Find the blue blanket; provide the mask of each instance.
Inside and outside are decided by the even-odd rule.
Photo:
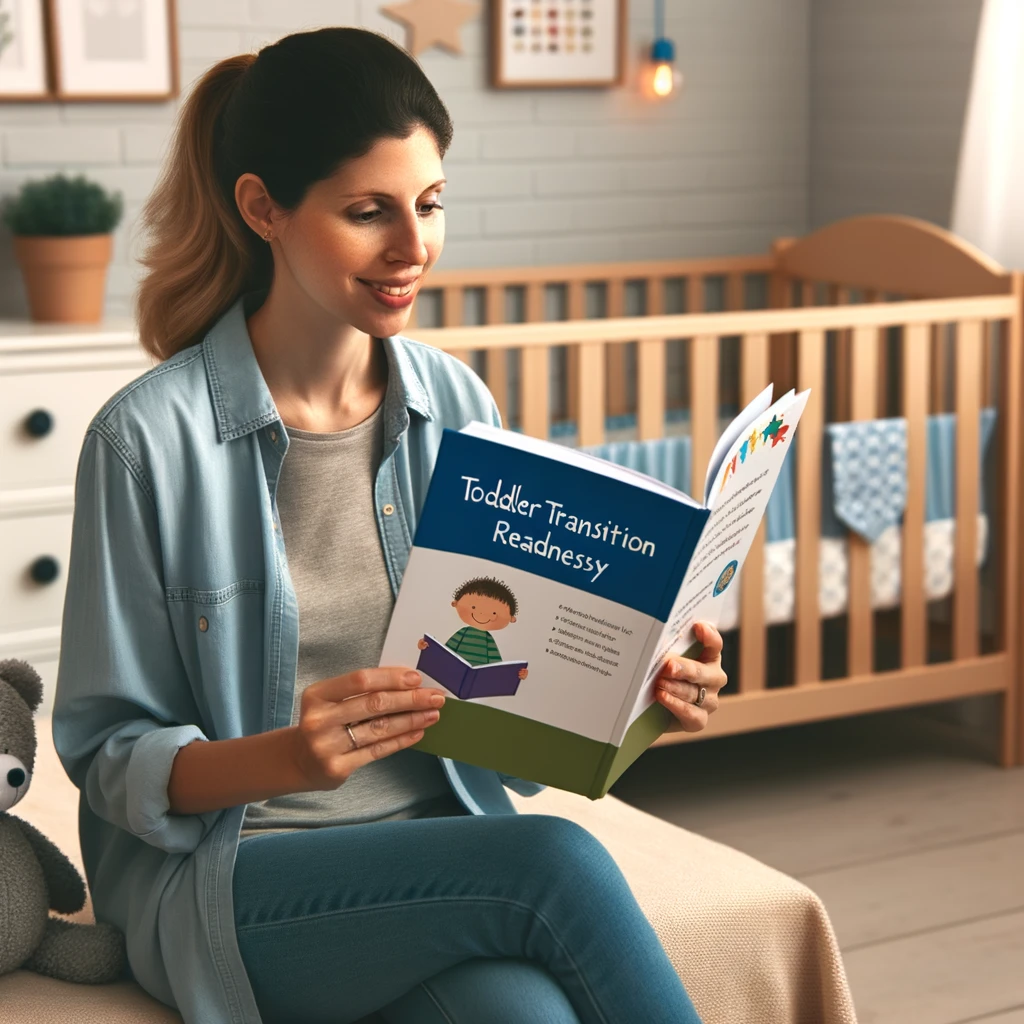
[[[850,529],[872,542],[887,527],[901,521],[906,499],[906,421],[900,418],[826,425],[822,472],[822,536],[840,538]],[[645,441],[610,442],[583,450],[645,473],[689,494],[691,479],[691,447],[689,435]],[[956,416],[941,413],[927,418],[926,521],[949,519],[955,515],[955,454]],[[785,461],[766,513],[768,543],[795,538],[795,458],[791,452]],[[986,512],[985,468],[996,421],[996,409],[985,408],[980,415],[979,475],[980,511]],[[799,443],[799,429],[794,440]]]

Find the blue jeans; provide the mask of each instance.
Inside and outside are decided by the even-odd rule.
[[[233,884],[236,928],[241,954],[265,1024],[348,1024],[376,1011],[390,1024],[700,1024],[699,1018],[670,960],[607,849],[585,829],[568,820],[550,815],[472,815],[467,814],[320,828],[244,838],[238,847]]]

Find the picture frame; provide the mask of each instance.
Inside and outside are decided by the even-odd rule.
[[[175,0],[47,0],[50,26],[50,46],[55,99],[62,101],[166,101],[179,95],[177,40],[177,20]]]
[[[0,101],[49,100],[53,98],[47,59],[48,55],[46,22],[47,14],[45,0],[0,0]]]
[[[611,87],[624,85],[626,65],[627,12],[625,0],[493,0],[491,7],[491,85],[497,89]]]

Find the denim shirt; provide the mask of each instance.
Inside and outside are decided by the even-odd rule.
[[[245,736],[290,725],[298,650],[298,613],[276,512],[275,494],[289,439],[254,356],[245,320],[264,293],[252,292],[238,298],[203,339],[142,375],[107,402],[89,426],[80,454],[53,723],[54,743],[61,762],[80,792],[79,829],[84,863],[97,917],[125,931],[132,975],[155,997],[178,1008],[187,1022],[257,1024],[261,1020],[235,938],[231,876],[246,804],[203,814],[169,814],[168,783],[176,751],[190,742]],[[389,372],[384,404],[385,444],[375,483],[376,518],[392,590],[397,594],[443,430],[475,420],[501,422],[489,390],[463,363],[435,348],[395,335],[383,340]],[[441,757],[442,768],[460,802],[473,814],[516,813],[504,786],[530,796],[544,787]]]

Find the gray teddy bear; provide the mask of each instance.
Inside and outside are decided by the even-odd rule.
[[[111,982],[122,974],[125,964],[125,937],[109,923],[79,924],[48,916],[49,908],[66,915],[80,910],[85,904],[85,884],[69,859],[34,826],[7,812],[24,797],[30,785],[36,755],[36,737],[33,715],[42,701],[43,689],[39,674],[25,661],[10,659],[0,661],[0,976],[21,968],[66,981],[91,984]]]

